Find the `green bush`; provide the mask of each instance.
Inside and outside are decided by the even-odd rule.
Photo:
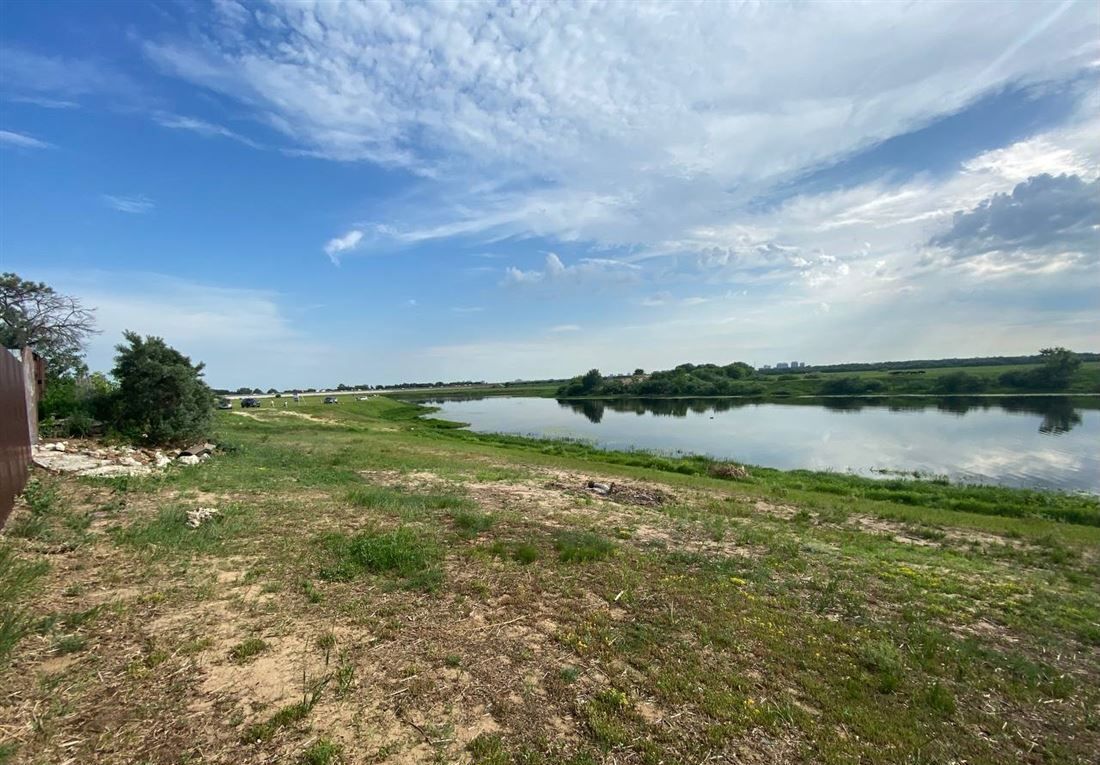
[[[117,399],[114,411],[113,424],[118,431],[131,438],[149,443],[178,443],[203,437],[211,426],[214,410],[214,394],[201,378],[203,365],[191,363],[190,359],[167,345],[162,338],[141,336],[129,331],[123,334],[127,343],[118,346],[113,373],[119,384]]]

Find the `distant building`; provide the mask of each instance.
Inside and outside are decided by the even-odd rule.
[[[788,362],[780,362],[776,364],[776,369],[787,369],[790,367],[789,366]]]
[[[771,365],[767,364],[766,364],[762,366],[763,371],[764,370],[768,370],[771,369]]]

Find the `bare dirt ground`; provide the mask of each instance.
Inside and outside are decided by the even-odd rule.
[[[15,762],[78,763],[180,762],[243,763],[299,762],[319,740],[335,743],[343,763],[470,762],[470,743],[498,734],[529,741],[550,762],[566,761],[603,733],[596,712],[611,688],[631,687],[631,729],[671,741],[706,741],[715,721],[695,706],[673,707],[656,692],[644,661],[606,657],[614,642],[594,653],[590,641],[621,632],[647,604],[635,571],[518,565],[492,545],[530,538],[545,557],[555,533],[593,529],[639,555],[670,550],[720,562],[740,559],[757,566],[769,553],[769,541],[737,533],[749,526],[786,529],[801,512],[795,506],[559,469],[528,469],[525,476],[496,481],[420,470],[359,470],[366,484],[402,492],[457,491],[495,519],[493,535],[456,536],[447,511],[413,521],[441,528],[448,545],[441,562],[443,587],[427,593],[380,579],[319,582],[303,541],[320,533],[396,524],[392,515],[348,507],[339,493],[298,488],[267,507],[259,531],[225,551],[217,547],[182,556],[177,549],[119,544],[119,528],[155,517],[166,505],[227,506],[257,498],[248,492],[158,490],[124,494],[105,486],[70,482],[61,487],[69,514],[91,518],[80,546],[52,549],[27,541],[27,552],[48,554],[51,568],[34,610],[53,619],[20,644],[0,689],[0,738],[18,744]],[[710,762],[783,763],[805,759],[806,736],[793,726],[749,725],[739,736],[712,745]],[[922,547],[967,542],[991,543],[988,535],[956,531],[942,540],[917,537],[903,524],[853,515],[835,524]],[[741,680],[747,698],[778,698],[812,722],[822,707],[793,685],[776,686],[748,663]],[[648,762],[637,740],[605,747],[603,762]],[[697,640],[686,624],[676,637],[704,658],[715,649]],[[980,619],[970,629],[1006,638],[1005,627]],[[296,705],[302,714],[284,725],[271,722]],[[588,488],[592,481],[616,486],[605,496]],[[703,505],[722,522],[705,521],[696,509]],[[681,762],[674,754],[653,762]]]

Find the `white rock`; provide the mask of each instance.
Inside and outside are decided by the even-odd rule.
[[[186,511],[187,519],[186,523],[191,528],[197,528],[204,522],[221,514],[216,508],[201,507],[196,509]]]
[[[172,460],[162,452],[158,450],[154,456],[155,465],[159,470],[170,464]]]
[[[178,458],[177,459],[179,463],[186,465],[194,465],[198,464],[201,460],[197,457],[192,455],[185,455]]]

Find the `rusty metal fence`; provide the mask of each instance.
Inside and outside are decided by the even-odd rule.
[[[0,528],[4,525],[12,509],[15,497],[21,493],[26,484],[31,456],[31,441],[28,392],[27,373],[22,362],[6,349],[0,348]]]

